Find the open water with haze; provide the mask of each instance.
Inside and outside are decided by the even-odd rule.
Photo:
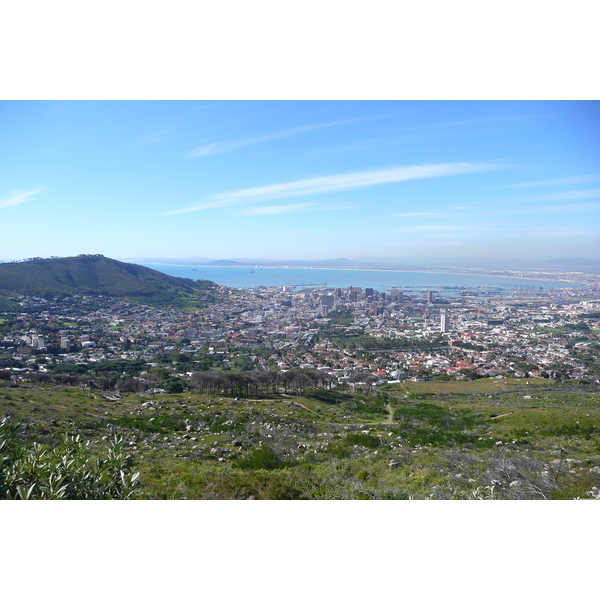
[[[353,269],[317,268],[246,267],[143,264],[148,267],[172,276],[194,279],[204,279],[233,288],[250,288],[260,286],[291,286],[314,287],[334,287],[345,288],[350,287],[369,288],[384,291],[394,288],[403,289],[446,288],[484,288],[510,290],[547,290],[561,288],[585,288],[579,284],[556,281],[545,281],[526,278],[502,277],[479,275],[405,271]]]

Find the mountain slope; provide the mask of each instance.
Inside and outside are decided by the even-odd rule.
[[[201,280],[197,281],[170,276],[140,265],[125,263],[99,255],[80,255],[76,257],[41,259],[37,258],[22,262],[0,264],[0,294],[7,296],[17,294],[30,296],[101,295],[122,298],[155,306],[192,307],[203,305],[216,299],[218,286],[212,282]]]

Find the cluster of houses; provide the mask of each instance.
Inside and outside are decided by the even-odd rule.
[[[597,288],[562,289],[505,294],[478,292],[413,291],[391,290],[386,292],[357,288],[335,289],[256,288],[229,294],[227,300],[201,311],[186,313],[152,308],[110,298],[76,297],[57,299],[21,298],[22,314],[1,315],[0,368],[17,368],[22,372],[34,368],[41,372],[61,363],[82,363],[116,359],[137,359],[155,366],[160,357],[172,353],[189,356],[178,368],[180,377],[190,376],[195,361],[204,360],[204,368],[269,370],[318,369],[340,382],[355,385],[424,378],[525,377],[567,378],[597,381],[599,372],[600,295]]]

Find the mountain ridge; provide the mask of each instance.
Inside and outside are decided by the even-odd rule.
[[[63,297],[69,295],[98,295],[124,299],[158,307],[199,307],[217,299],[219,285],[206,280],[194,280],[170,276],[144,266],[120,261],[99,255],[79,255],[75,257],[34,258],[18,262],[0,263],[0,295],[5,296],[18,295],[48,297]]]

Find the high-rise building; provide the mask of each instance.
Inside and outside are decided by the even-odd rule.
[[[325,295],[321,296],[320,301],[321,305],[331,309],[333,307],[334,303],[334,296],[332,295]]]
[[[445,311],[441,313],[440,331],[443,333],[448,333],[450,329],[450,325],[448,316],[446,312]]]

